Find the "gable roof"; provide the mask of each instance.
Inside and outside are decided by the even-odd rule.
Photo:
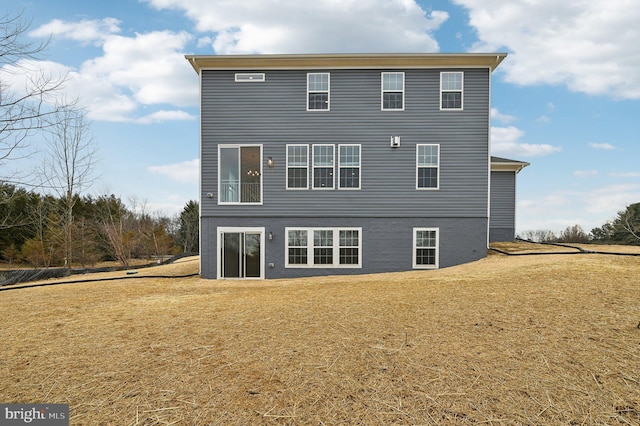
[[[521,171],[525,167],[529,166],[531,163],[521,161],[503,158],[501,157],[491,156],[491,171],[513,171],[517,173]]]
[[[391,68],[449,68],[464,67],[489,68],[492,72],[508,54],[504,53],[423,53],[403,54],[397,53],[393,54],[308,54],[256,55],[184,55],[197,73],[204,69],[340,69],[368,69]]]

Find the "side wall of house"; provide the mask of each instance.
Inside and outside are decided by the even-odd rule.
[[[515,219],[516,173],[511,171],[491,171],[491,182],[490,227],[489,238],[490,242],[507,241],[513,241],[515,236]]]
[[[234,83],[234,73],[248,70],[202,71],[201,154],[202,276],[215,279],[217,265],[216,228],[222,226],[262,226],[277,237],[265,242],[266,264],[273,263],[273,268],[265,267],[266,278],[349,273],[362,273],[412,270],[412,233],[414,227],[438,227],[440,232],[440,268],[479,259],[486,255],[488,196],[489,70],[485,68],[466,69],[282,70],[250,70],[267,74],[264,83]],[[361,148],[360,190],[287,190],[286,148],[288,144],[350,144],[359,144]],[[285,244],[285,227],[362,226],[362,269],[284,268]],[[218,144],[262,146],[262,205],[220,205],[218,190]],[[436,144],[440,147],[439,190],[416,190],[416,148],[417,144]],[[405,72],[405,111],[381,111],[381,74],[384,70]],[[440,111],[440,71],[464,71],[464,110]],[[330,72],[330,111],[307,111],[307,72]],[[400,147],[390,148],[390,136],[401,136]],[[266,161],[271,156],[274,167],[268,167]]]

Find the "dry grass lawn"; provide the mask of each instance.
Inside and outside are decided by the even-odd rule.
[[[219,281],[194,278],[152,278],[156,275],[197,273],[195,259],[139,272],[134,279],[25,288],[0,291],[0,308],[3,324],[0,335],[0,403],[70,403],[71,425],[240,425],[259,424],[316,425],[357,424],[492,424],[639,425],[640,417],[640,258],[582,254],[511,257],[497,254],[471,264],[439,270],[349,277],[337,276],[295,280]]]

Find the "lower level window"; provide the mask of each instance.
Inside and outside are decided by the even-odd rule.
[[[287,228],[286,267],[350,267],[357,268],[361,267],[361,228]]]
[[[413,255],[413,267],[417,269],[433,269],[438,268],[439,260],[439,232],[438,228],[414,228]]]

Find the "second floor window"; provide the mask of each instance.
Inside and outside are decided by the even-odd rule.
[[[312,149],[313,153],[313,189],[334,189],[334,145],[330,144],[328,145],[313,145]]]
[[[307,110],[329,110],[330,80],[330,73],[307,73]]]
[[[463,110],[463,72],[441,72],[441,110]]]
[[[439,145],[431,144],[419,144],[417,147],[417,189],[439,189]]]
[[[286,159],[287,163],[287,189],[308,189],[308,145],[287,145],[287,155]]]
[[[360,145],[339,145],[338,149],[339,167],[339,189],[360,189]]]
[[[382,72],[382,110],[404,110],[404,72]]]
[[[218,169],[219,173],[218,179],[219,185],[219,204],[226,204],[247,203],[258,204],[262,202],[262,172],[261,168],[262,146],[243,146],[219,145],[219,165]]]

